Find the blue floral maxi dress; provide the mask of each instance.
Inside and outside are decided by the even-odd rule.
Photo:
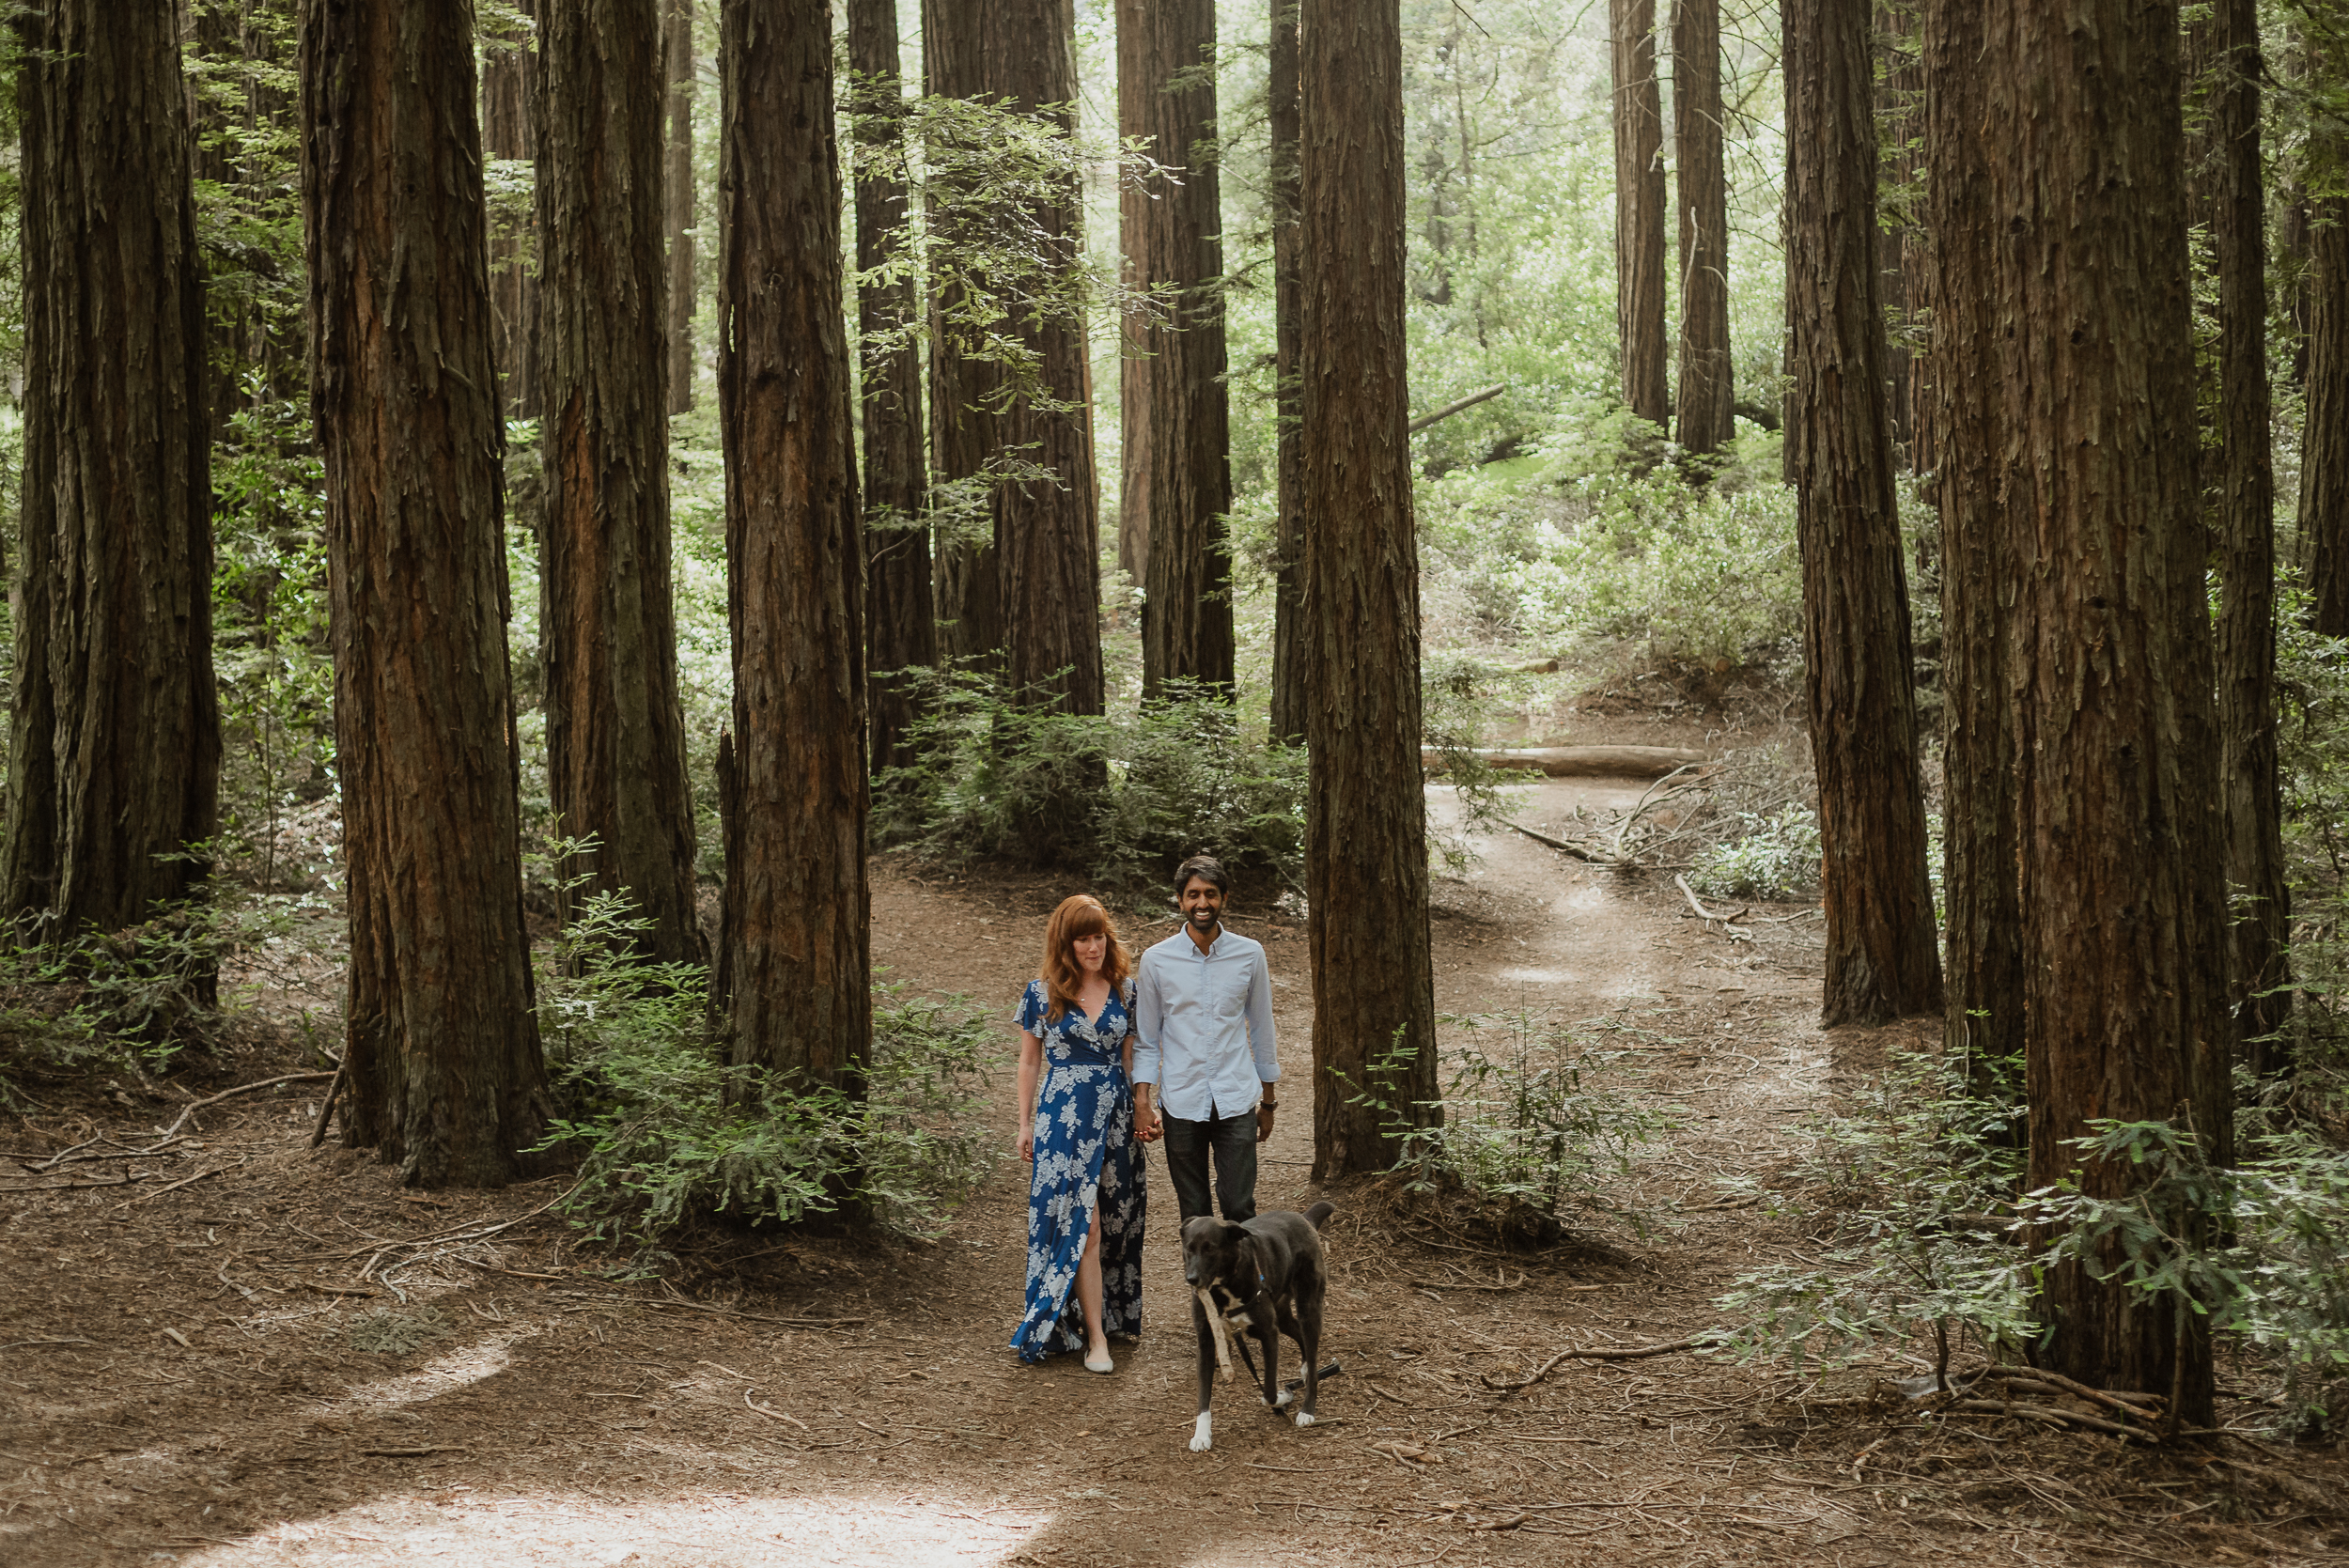
[[[1092,1225],[1100,1223],[1104,1332],[1111,1335],[1138,1335],[1141,1330],[1141,1295],[1145,1192],[1142,1147],[1134,1138],[1134,1099],[1122,1057],[1132,1025],[1132,982],[1105,1001],[1097,1019],[1071,1007],[1057,1021],[1046,1018],[1049,1000],[1044,983],[1036,979],[1022,995],[1018,1026],[1042,1043],[1042,1081],[1034,1119],[1024,1313],[1009,1345],[1030,1363],[1060,1351],[1083,1351],[1085,1340],[1081,1309],[1075,1296],[1076,1273]]]

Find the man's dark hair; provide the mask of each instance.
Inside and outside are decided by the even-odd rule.
[[[1178,899],[1192,879],[1206,880],[1228,899],[1231,885],[1229,875],[1220,861],[1211,856],[1202,854],[1189,858],[1176,868],[1174,878],[1174,890]]]

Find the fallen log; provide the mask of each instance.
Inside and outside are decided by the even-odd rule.
[[[1717,761],[1714,753],[1691,749],[1650,746],[1618,745],[1526,748],[1475,748],[1470,753],[1497,768],[1541,772],[1551,777],[1658,778],[1683,768]],[[1443,767],[1442,753],[1434,748],[1423,748],[1423,766],[1439,770]]]

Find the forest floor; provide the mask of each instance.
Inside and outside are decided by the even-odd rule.
[[[2338,1456],[2232,1439],[2168,1453],[2014,1422],[1922,1421],[1882,1380],[1917,1371],[1899,1358],[1818,1379],[1696,1356],[1551,1363],[1562,1348],[1673,1343],[1723,1321],[1712,1299],[1742,1270],[1807,1255],[1809,1234],[1723,1184],[1771,1176],[1834,1097],[1920,1031],[1819,1030],[1817,922],[1787,919],[1735,940],[1693,919],[1669,875],[1606,872],[1503,833],[1467,877],[1439,879],[1435,951],[1440,1012],[1603,1020],[1643,1097],[1681,1111],[1629,1185],[1654,1223],[1504,1259],[1365,1183],[1332,1188],[1328,1355],[1345,1363],[1309,1432],[1265,1414],[1240,1381],[1220,1389],[1214,1452],[1190,1454],[1193,1356],[1163,1164],[1152,1157],[1144,1336],[1104,1379],[1066,1359],[1025,1368],[1004,1347],[1021,1293],[1025,1175],[1008,1162],[933,1245],[799,1236],[681,1257],[671,1285],[611,1282],[610,1261],[536,1211],[564,1192],[562,1178],[498,1192],[409,1193],[355,1152],[307,1148],[319,1085],[297,1083],[200,1114],[200,1135],[152,1157],[10,1170],[0,1191],[0,1564],[600,1564],[1344,1565],[1392,1568],[1529,1563],[2349,1562],[2349,1470]],[[883,860],[872,901],[875,959],[921,988],[969,994],[1008,1018],[1049,908],[1075,884],[1031,877],[946,878]],[[1283,1059],[1301,1086],[1311,1024],[1304,929],[1238,903],[1233,924],[1269,946]],[[32,1157],[102,1134],[115,1153],[152,1142],[157,1111],[128,1103],[0,1123],[7,1153]],[[1310,1119],[1301,1087],[1264,1155],[1263,1206],[1310,1203]],[[1579,808],[1628,806],[1641,785],[1554,780],[1529,790],[1516,818],[1553,829]],[[387,1246],[416,1261],[383,1272],[408,1299],[352,1279]],[[1012,1126],[1006,1070],[992,1112],[1006,1150]],[[493,1236],[465,1241],[473,1223],[520,1219]],[[247,1079],[288,1069],[248,1059]]]

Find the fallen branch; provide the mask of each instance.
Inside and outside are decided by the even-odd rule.
[[[786,1422],[804,1431],[812,1430],[806,1422],[752,1400],[752,1389],[745,1389],[743,1402],[747,1408],[780,1422]]]
[[[311,1072],[289,1074],[234,1087],[219,1094],[189,1104],[170,1126],[160,1130],[166,1141],[177,1135],[197,1111],[230,1098],[284,1083],[319,1080],[337,1077],[338,1073]]]
[[[1571,1349],[1556,1353],[1528,1378],[1513,1381],[1496,1381],[1486,1374],[1481,1379],[1488,1388],[1503,1392],[1518,1390],[1543,1381],[1559,1364],[1571,1359],[1623,1361],[1649,1358],[1669,1354],[1708,1349],[1726,1342],[1729,1336],[1725,1330],[1711,1329],[1683,1340],[1657,1345],[1625,1348],[1592,1348]]]
[[[1233,1375],[1229,1340],[1223,1317],[1213,1302],[1206,1288],[1202,1286],[1193,1293],[1206,1316],[1206,1322],[1210,1328],[1221,1381],[1229,1383]]]
[[[1607,746],[1510,748],[1466,748],[1467,753],[1499,768],[1537,771],[1551,777],[1653,778],[1671,775],[1688,766],[1712,763],[1718,760],[1711,753],[1685,748],[1626,745]],[[1423,746],[1423,766],[1437,768],[1442,765],[1442,751]]]
[[[1989,1374],[2011,1384],[2025,1382],[2041,1384],[2049,1391],[2062,1391],[2124,1415],[2149,1421],[2159,1419],[2160,1395],[2138,1394],[2133,1398],[2147,1403],[2134,1404],[2128,1402],[2129,1397],[2087,1386],[2061,1374],[2035,1368],[2019,1369],[1993,1369]],[[2008,1228],[2008,1221],[1997,1221],[1998,1228],[2002,1231]]]
[[[1590,863],[1621,867],[1628,862],[1606,849],[1579,841],[1558,839],[1510,821],[1507,826],[1531,839]]]
[[[2128,1425],[2098,1417],[2028,1402],[1969,1399],[1955,1401],[1946,1408],[1962,1413],[2011,1416],[2037,1421],[2045,1424],[2069,1425],[2152,1443],[2160,1441],[2159,1433],[2148,1427]]]
[[[1691,762],[1683,764],[1654,781],[1618,824],[1614,839],[1613,851],[1619,857],[1623,856],[1626,838],[1630,828],[1642,813],[1659,789],[1692,768],[1706,767],[1707,763]],[[1675,798],[1669,794],[1658,800]]]
[[[1730,923],[1748,912],[1744,908],[1733,914],[1722,914],[1707,908],[1693,892],[1684,877],[1676,874],[1673,880],[1698,916],[1709,925],[1718,922],[1724,934],[1734,941],[1740,940],[1750,941],[1753,939],[1750,933],[1740,930]]]
[[[1408,1282],[1416,1287],[1431,1290],[1450,1290],[1493,1292],[1512,1291],[1520,1288],[1526,1283],[1528,1276],[1521,1270],[1517,1281],[1494,1283],[1475,1283],[1457,1281],[1442,1281],[1413,1278]]]
[[[336,1100],[343,1087],[347,1066],[347,1057],[345,1063],[338,1063],[307,1146],[314,1150],[320,1146],[326,1134]]]
[[[198,1172],[158,1188],[143,1193],[117,1207],[123,1207],[133,1202],[145,1202],[223,1172],[230,1168],[226,1166],[218,1166]]]
[[[1410,420],[1407,427],[1407,434],[1415,434],[1456,413],[1498,396],[1506,389],[1506,382],[1488,386]]]

